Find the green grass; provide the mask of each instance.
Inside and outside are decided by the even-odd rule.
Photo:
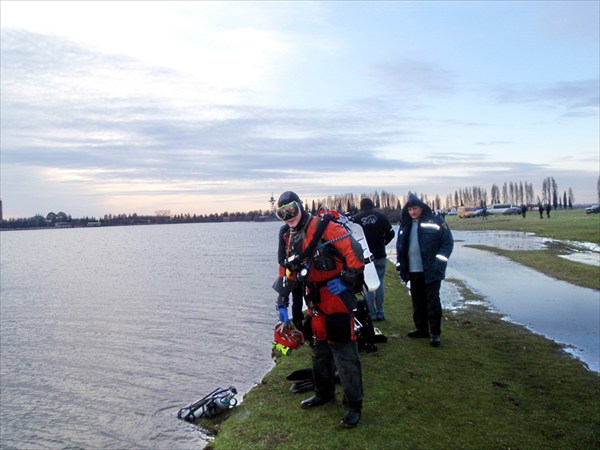
[[[600,379],[597,373],[589,372],[581,362],[566,355],[558,345],[517,325],[506,322],[483,308],[471,307],[461,312],[445,314],[441,347],[432,349],[427,340],[410,340],[405,333],[412,328],[412,308],[407,290],[398,280],[395,270],[389,265],[386,277],[386,321],[376,323],[389,340],[375,353],[361,353],[365,391],[363,416],[357,429],[343,430],[337,425],[343,413],[341,388],[338,387],[337,401],[312,410],[302,410],[298,403],[311,394],[293,394],[289,389],[291,383],[285,379],[290,372],[311,366],[311,351],[307,345],[287,356],[279,356],[275,367],[221,423],[203,422],[218,432],[216,440],[208,446],[215,449],[439,449],[591,449],[600,447]],[[467,298],[476,296],[457,280],[448,280],[456,283]]]
[[[600,246],[600,214],[588,214],[581,210],[560,210],[551,212],[551,217],[540,219],[537,211],[529,212],[524,220],[521,216],[491,216],[487,221],[480,218],[460,219],[455,216],[447,216],[447,220],[452,230],[504,230],[530,232],[540,236],[563,240],[594,243]],[[572,252],[576,245],[562,242],[552,242],[545,250],[527,251],[516,251],[500,249],[483,245],[469,245],[471,247],[489,251],[502,255],[554,278],[566,281],[579,286],[600,290],[600,267],[568,260],[559,256]]]
[[[584,210],[564,210],[560,209],[551,212],[551,217],[540,219],[537,211],[528,211],[525,219],[520,215],[505,216],[501,215],[490,215],[487,220],[480,218],[470,218],[462,219],[455,216],[445,216],[451,229],[456,230],[505,230],[531,232],[537,235],[562,240],[568,240],[588,242],[600,244],[600,214],[586,214]]]

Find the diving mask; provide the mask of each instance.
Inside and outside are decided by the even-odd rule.
[[[284,221],[291,220],[299,214],[301,210],[300,206],[297,201],[293,201],[277,208],[276,213],[277,217]]]

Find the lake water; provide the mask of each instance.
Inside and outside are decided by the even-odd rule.
[[[0,415],[1,447],[26,449],[47,448],[201,448],[206,441],[198,428],[175,418],[177,410],[220,386],[235,385],[241,393],[247,392],[272,367],[271,346],[273,327],[276,321],[275,294],[271,287],[277,271],[277,233],[280,223],[198,224],[1,232],[1,345],[0,374],[1,408]]]
[[[274,308],[275,294],[271,287],[276,275],[277,234],[280,222],[257,223],[199,224],[1,232],[0,370],[0,449],[74,448],[155,448],[188,449],[204,447],[208,439],[197,427],[176,419],[177,410],[220,386],[236,385],[240,397],[254,386],[272,366],[271,352],[272,330],[277,319]],[[483,294],[493,307],[518,322],[557,341],[572,345],[573,353],[598,371],[598,293],[551,279],[491,253],[465,248],[470,235],[455,231],[457,245],[450,261],[449,276],[464,279],[472,288]],[[443,283],[443,297],[459,301],[450,293],[451,283]]]

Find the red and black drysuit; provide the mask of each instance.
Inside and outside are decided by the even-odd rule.
[[[362,375],[354,329],[354,318],[352,313],[356,288],[361,289],[364,264],[360,244],[338,223],[333,221],[328,217],[315,217],[303,211],[303,217],[296,228],[291,228],[281,236],[286,244],[286,262],[278,268],[281,283],[302,283],[304,287],[304,294],[315,342],[313,353],[313,375],[316,393],[320,398],[329,399],[335,395],[334,374],[337,369],[344,392],[344,406],[346,410],[360,411],[362,406],[363,392]],[[327,287],[327,282],[339,277],[347,288],[339,295],[332,294]],[[302,267],[307,268],[307,273],[299,280]],[[312,254],[306,255],[307,246]],[[303,263],[301,267],[296,261]]]

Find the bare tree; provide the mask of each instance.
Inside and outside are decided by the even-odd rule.
[[[499,187],[495,184],[493,184],[491,188],[491,203],[499,203],[500,201],[500,191]]]
[[[568,194],[568,204],[569,208],[572,208],[575,200],[573,192],[571,187],[569,187]]]

